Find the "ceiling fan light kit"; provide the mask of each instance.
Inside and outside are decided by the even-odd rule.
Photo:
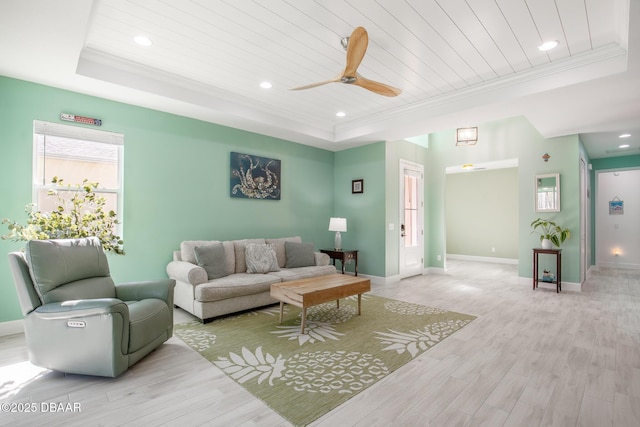
[[[317,87],[328,83],[332,83],[336,82],[355,85],[380,95],[391,97],[399,95],[402,91],[400,89],[375,81],[367,79],[358,74],[357,70],[366,52],[368,44],[368,35],[366,31],[363,27],[357,27],[352,33],[350,37],[345,37],[341,39],[341,44],[347,50],[346,61],[346,66],[343,72],[336,77],[332,79],[295,88],[291,90],[302,90]]]

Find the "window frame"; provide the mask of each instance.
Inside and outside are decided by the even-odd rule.
[[[124,176],[123,172],[124,168],[124,135],[119,133],[64,124],[33,120],[33,129],[32,180],[32,202],[38,210],[38,195],[40,191],[56,190],[60,190],[61,187],[47,182],[38,182],[38,177],[39,173],[38,166],[39,146],[38,135],[52,136],[82,140],[98,143],[113,145],[118,146],[117,175],[117,188],[111,188],[99,187],[94,190],[97,193],[108,193],[116,195],[116,199],[117,209],[116,213],[119,220],[119,224],[117,224],[117,234],[123,237],[123,226],[122,221],[124,209],[124,196],[123,192],[124,186],[123,180]],[[74,185],[82,183],[68,182],[68,184]],[[42,179],[45,181],[45,174],[42,172]],[[94,181],[91,177],[87,177],[90,181]]]

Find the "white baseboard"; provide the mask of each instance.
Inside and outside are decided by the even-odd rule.
[[[446,270],[444,268],[440,267],[428,267],[425,269],[423,274],[445,274]]]
[[[400,280],[399,276],[395,276],[383,277],[363,274],[359,274],[358,277],[365,277],[369,279],[370,279],[372,285],[386,285],[394,283]]]
[[[567,291],[582,292],[582,285],[578,283],[573,282],[569,282],[561,281],[562,291]],[[529,286],[531,289],[533,286],[533,279],[526,277],[518,277],[518,283],[524,285]],[[557,286],[553,283],[539,282],[538,284],[538,288],[550,289],[555,291]]]
[[[623,269],[637,270],[640,269],[640,265],[636,264],[622,263],[601,263],[596,266],[596,271],[599,271],[600,268],[604,268]]]
[[[447,254],[446,257],[453,260],[455,259],[468,261],[485,262],[505,264],[511,264],[518,265],[518,259],[514,259],[493,257],[486,257],[465,255],[455,254]]]
[[[16,321],[0,322],[0,336],[4,336],[18,334],[24,332],[23,324],[23,320],[14,320]]]

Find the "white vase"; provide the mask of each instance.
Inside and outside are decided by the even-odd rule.
[[[548,239],[543,239],[541,243],[543,249],[552,249],[553,245],[552,241]]]

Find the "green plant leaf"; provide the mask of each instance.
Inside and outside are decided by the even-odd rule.
[[[8,224],[9,233],[0,237],[5,240],[22,241],[67,238],[78,238],[96,236],[101,242],[105,251],[124,255],[122,238],[114,233],[116,226],[119,222],[116,217],[116,213],[112,211],[105,213],[103,208],[106,204],[106,197],[98,195],[94,192],[100,184],[96,182],[89,182],[86,178],[82,183],[74,186],[68,185],[63,193],[72,194],[70,201],[64,198],[59,191],[53,190],[48,191],[48,197],[56,198],[58,206],[50,212],[44,212],[36,211],[33,203],[26,205],[25,210],[28,217],[26,225],[22,225],[16,222],[6,218],[2,220],[2,224]],[[63,179],[53,176],[52,183],[62,187]]]

